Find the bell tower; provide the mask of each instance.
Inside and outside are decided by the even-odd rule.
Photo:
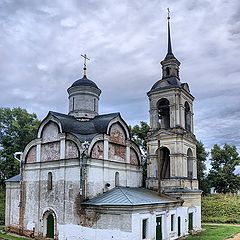
[[[148,150],[148,159],[147,180],[146,184],[148,188],[161,192],[166,192],[173,193],[180,189],[198,190],[196,151],[196,140],[193,128],[193,104],[194,98],[190,92],[188,84],[180,81],[179,71],[180,63],[173,53],[172,48],[170,26],[170,17],[168,12],[167,22],[168,40],[168,44],[167,53],[163,61],[161,61],[162,71],[162,78],[155,83],[147,94],[149,99],[150,127],[147,140]]]

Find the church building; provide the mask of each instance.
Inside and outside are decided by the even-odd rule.
[[[180,82],[179,71],[180,63],[174,55],[172,49],[170,31],[170,19],[168,15],[168,46],[167,55],[161,63],[162,67],[162,78],[154,83],[147,95],[149,100],[150,128],[147,138],[147,172],[146,187],[142,187],[143,177],[141,154],[139,147],[132,141],[128,124],[124,121],[119,113],[99,114],[98,108],[101,91],[97,84],[87,78],[86,69],[87,56],[83,55],[85,60],[83,77],[75,82],[67,89],[69,102],[69,112],[66,114],[50,111],[40,124],[36,138],[27,145],[21,155],[22,168],[20,174],[6,181],[6,199],[5,226],[9,231],[28,236],[62,240],[159,240],[173,240],[186,235],[193,231],[201,231],[201,192],[198,188],[196,154],[196,140],[193,130],[193,104],[194,98],[190,92],[188,84]]]

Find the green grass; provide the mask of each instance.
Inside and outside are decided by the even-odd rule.
[[[240,233],[240,227],[236,226],[222,225],[203,225],[202,228],[205,229],[205,230],[196,235],[193,235],[186,238],[186,240],[222,240],[233,237],[235,234]]]
[[[4,188],[0,186],[0,225],[3,225],[5,221],[5,190]]]
[[[240,196],[235,196],[219,194],[216,194],[212,195],[206,196],[202,198],[202,222],[204,222],[209,223],[207,222],[216,223],[240,223]]]
[[[3,232],[0,232],[0,240],[26,240],[26,238],[21,237],[17,237]]]

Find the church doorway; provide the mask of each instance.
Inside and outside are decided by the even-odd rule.
[[[56,234],[56,217],[55,213],[52,209],[48,209],[43,215],[43,236],[50,239],[54,239],[54,238]]]
[[[156,240],[162,240],[162,218],[163,217],[160,216],[156,217]]]
[[[47,218],[47,232],[46,237],[50,238],[54,238],[54,218],[52,214],[49,214]]]
[[[178,237],[182,236],[181,235],[181,218],[179,215],[178,220]]]

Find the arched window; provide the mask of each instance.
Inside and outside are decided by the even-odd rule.
[[[190,107],[188,103],[189,102],[185,102],[184,106],[185,108],[185,129],[189,131],[191,131],[191,116]]]
[[[168,67],[166,67],[166,76],[169,76],[170,74],[170,68]]]
[[[52,182],[52,174],[50,171],[48,174],[48,189],[49,191],[52,190],[53,185]]]
[[[192,179],[193,175],[193,154],[191,149],[189,148],[187,152],[187,172],[188,178]]]
[[[119,186],[119,172],[116,172],[115,175],[115,187]]]
[[[160,179],[166,179],[170,178],[170,152],[168,148],[164,147],[161,148],[157,150],[158,160],[158,164],[160,164]]]
[[[168,100],[164,98],[162,99],[160,99],[157,105],[158,109],[158,114],[160,123],[160,127],[165,129],[170,128],[170,108],[169,104],[170,105]]]

